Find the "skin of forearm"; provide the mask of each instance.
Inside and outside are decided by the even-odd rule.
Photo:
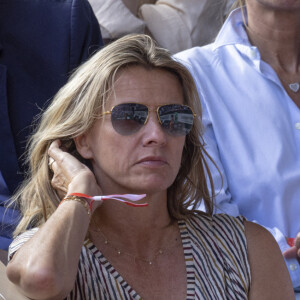
[[[16,284],[25,295],[33,299],[56,299],[57,296],[66,296],[73,287],[77,271],[78,262],[81,250],[89,225],[89,217],[84,206],[80,203],[73,201],[67,201],[61,205],[35,235],[19,249],[7,267],[7,274],[10,280]]]

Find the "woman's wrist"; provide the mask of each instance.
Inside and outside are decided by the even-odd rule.
[[[91,202],[88,198],[84,197],[82,197],[75,195],[70,194],[66,196],[65,196],[60,203],[59,206],[66,202],[73,201],[81,204],[85,209],[89,217],[90,220],[93,212]]]
[[[78,174],[74,176],[68,185],[68,195],[74,193],[74,192],[78,192],[89,195],[96,195],[100,193],[101,195],[101,191],[98,185],[94,175],[91,171],[87,172],[88,171],[83,171]]]

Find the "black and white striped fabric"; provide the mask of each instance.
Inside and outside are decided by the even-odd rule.
[[[200,214],[192,217],[187,220],[181,220],[178,223],[180,229],[186,264],[187,282],[187,295],[186,299],[190,300],[195,299],[215,300],[222,299],[234,299],[238,300],[247,299],[251,280],[249,263],[247,253],[247,247],[243,221],[243,217],[234,218],[223,214],[213,216],[212,218]],[[134,289],[126,282],[97,248],[88,239],[83,246],[78,267],[78,271],[76,281],[73,289],[66,299],[87,300],[114,299],[118,300],[142,299]],[[35,233],[36,229],[28,231],[16,238],[10,247],[9,252],[10,257],[14,254],[17,249]]]

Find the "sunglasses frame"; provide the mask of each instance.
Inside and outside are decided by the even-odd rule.
[[[106,111],[99,115],[101,117],[108,114],[112,114],[113,109],[118,106],[120,105],[129,104],[133,104],[142,105],[146,107],[147,107],[148,110],[146,119],[143,125],[143,126],[147,124],[149,116],[149,112],[154,111],[156,111],[157,118],[161,126],[162,124],[162,122],[159,115],[159,109],[162,107],[172,105],[177,105],[186,107],[190,109],[192,113],[193,119],[197,116],[197,115],[190,106],[183,104],[178,104],[174,103],[158,105],[154,109],[145,104],[141,103],[129,102],[124,102],[126,103],[121,103],[116,105],[112,107],[110,111]]]

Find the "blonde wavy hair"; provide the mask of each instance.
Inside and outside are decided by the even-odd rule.
[[[107,99],[113,90],[116,74],[120,70],[133,65],[138,65],[150,69],[158,68],[176,75],[183,88],[185,104],[189,105],[197,115],[191,132],[187,135],[182,158],[181,168],[173,184],[168,190],[168,207],[170,215],[176,219],[183,218],[195,212],[200,202],[204,201],[207,213],[211,215],[213,211],[214,192],[210,194],[207,182],[207,177],[210,183],[210,190],[214,191],[212,177],[205,158],[211,159],[204,148],[204,143],[202,137],[201,111],[200,100],[192,77],[187,69],[180,63],[172,58],[168,51],[157,46],[153,40],[147,35],[128,35],[110,44],[95,54],[74,72],[66,85],[61,88],[49,106],[42,115],[34,135],[30,138],[27,149],[27,162],[29,169],[26,179],[13,198],[13,203],[18,205],[22,214],[22,218],[14,233],[15,236],[32,227],[41,226],[54,212],[60,201],[59,197],[51,185],[52,173],[49,169],[47,151],[52,141],[60,139],[65,148],[84,163],[83,159],[76,150],[73,138],[87,131],[104,110]]]

